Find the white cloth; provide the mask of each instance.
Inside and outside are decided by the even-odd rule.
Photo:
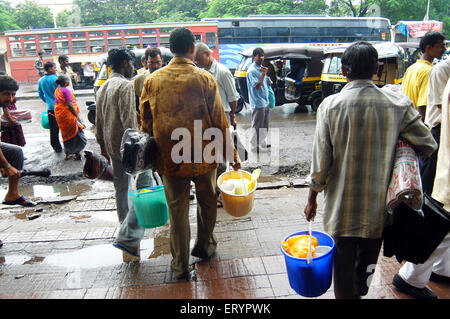
[[[227,67],[219,63],[214,59],[211,66],[208,71],[213,75],[216,80],[218,84],[220,97],[224,108],[225,112],[230,112],[231,108],[229,104],[231,102],[237,101],[239,99],[239,95],[237,91],[234,78],[231,73]]]
[[[70,83],[69,82],[69,87],[72,92],[74,92],[74,90],[72,81],[73,79],[71,78],[75,76],[75,74],[71,68],[70,66],[66,66],[65,70],[63,71],[59,63],[57,63],[56,68],[56,73],[58,76],[63,75],[67,75],[69,79]]]
[[[436,106],[442,103],[442,96],[447,82],[450,76],[450,59],[447,59],[440,62],[433,67],[430,73],[429,78],[429,88],[427,100],[427,106],[426,111],[425,122],[430,128],[430,129],[441,123],[441,110]]]
[[[401,278],[411,285],[417,288],[424,288],[428,282],[432,272],[443,276],[450,277],[450,233],[448,233],[441,243],[423,264],[416,264],[409,262],[407,262],[402,266],[398,272]]]
[[[450,111],[449,107],[450,91],[450,79],[449,79],[445,88],[442,99],[442,112],[441,125],[440,146],[438,152],[436,168],[436,172],[433,189],[432,197],[444,204],[444,208],[448,211],[450,211],[450,135],[450,125],[449,116]]]

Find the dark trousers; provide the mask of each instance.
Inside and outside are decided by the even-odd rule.
[[[431,196],[433,189],[434,182],[436,171],[437,162],[437,158],[440,141],[440,136],[441,124],[439,124],[430,130],[433,137],[438,145],[438,149],[429,157],[424,160],[421,170],[421,175],[423,192]]]
[[[62,150],[62,146],[59,139],[59,126],[58,126],[54,112],[49,110],[48,112],[48,116],[50,131],[50,143],[55,152],[61,152]]]
[[[335,249],[333,261],[334,275],[333,273],[334,289],[336,299],[358,299],[362,296],[366,295],[369,289],[370,283],[370,276],[373,275],[382,243],[382,239],[371,239],[355,237],[333,237],[335,244]]]

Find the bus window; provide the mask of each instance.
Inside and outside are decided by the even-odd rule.
[[[144,29],[140,30],[142,31],[142,34],[156,34],[157,32],[158,31],[154,28],[149,28],[151,29]]]
[[[52,46],[50,41],[40,41],[39,44],[40,50],[44,51],[46,55],[52,55],[53,53],[53,51]]]
[[[19,41],[21,40],[20,35],[16,36],[9,36],[8,39],[10,41]]]
[[[120,30],[108,30],[107,33],[108,36],[120,36],[122,35],[122,31]]]
[[[23,35],[23,39],[24,41],[29,40],[35,40],[35,35],[33,34],[29,35]]]
[[[22,46],[23,45],[19,42],[15,43],[10,43],[10,48],[12,57],[22,57],[23,55]]]
[[[142,39],[142,44],[145,49],[148,46],[156,46],[158,45],[157,41],[157,37],[155,36],[143,36]]]
[[[43,40],[47,40],[51,39],[51,35],[49,34],[40,34],[39,33],[38,38]]]
[[[35,42],[24,42],[25,56],[36,56],[37,54],[37,47]]]
[[[139,30],[137,29],[125,29],[124,31],[124,35],[137,35],[139,34]]]
[[[105,40],[103,39],[90,39],[89,41],[90,47],[90,51],[94,53],[101,52],[105,52]]]
[[[206,32],[205,35],[205,41],[207,46],[212,50],[218,49],[217,48],[217,42],[216,33],[212,32]]]
[[[72,52],[73,54],[77,54],[88,53],[88,51],[87,40],[72,40]]]
[[[89,31],[88,34],[90,36],[104,36],[104,31]]]
[[[82,38],[86,37],[86,32],[71,32],[71,37],[74,38]]]
[[[334,37],[337,36],[341,37],[342,36],[347,36],[347,33],[348,29],[344,27],[321,27],[323,28],[319,28],[319,34],[322,36]]]
[[[108,50],[110,50],[114,48],[119,48],[123,46],[122,42],[122,38],[111,38],[113,39],[108,39],[107,42],[108,46]]]
[[[54,33],[53,36],[54,39],[66,38],[68,37],[68,33]]]
[[[220,28],[219,27],[218,32],[219,39],[226,38],[224,37],[232,38],[233,36],[233,28]]]
[[[175,29],[173,28],[160,28],[159,31],[159,33],[169,33],[173,30]]]
[[[160,46],[162,46],[168,48],[169,48],[169,36],[160,36]]]
[[[264,27],[266,28],[262,28],[262,36],[265,37],[289,37],[290,35],[290,28],[286,27]]]
[[[125,37],[124,42],[126,47],[130,46],[134,48],[139,48],[140,46],[140,39],[137,35],[137,37]]]
[[[291,30],[291,36],[293,37],[312,36],[316,36],[320,33],[319,32],[318,28],[312,27],[292,27]]]
[[[235,28],[234,31],[234,37],[259,37],[261,36],[261,32],[260,28]]]
[[[65,40],[57,40],[59,41],[54,41],[55,50],[55,54],[59,55],[64,54],[70,54],[70,51],[69,42]]]

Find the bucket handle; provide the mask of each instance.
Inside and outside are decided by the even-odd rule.
[[[307,264],[310,264],[311,262],[311,258],[312,234],[312,222],[311,220],[308,222],[309,234],[308,252],[307,257]]]
[[[160,177],[159,174],[157,174],[153,169],[152,172],[152,177],[156,183],[156,186],[160,186],[159,179],[160,181]],[[136,186],[136,182],[137,178],[134,178],[134,183],[133,181],[134,187],[134,193],[135,197],[138,197],[137,187]]]
[[[246,186],[244,180],[242,173],[242,172],[239,168],[238,173],[239,173],[242,184],[243,184],[244,194],[246,196],[248,195],[248,191]]]

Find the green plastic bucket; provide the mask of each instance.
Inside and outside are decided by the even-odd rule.
[[[165,225],[168,223],[169,216],[168,211],[168,206],[167,204],[163,185],[160,186],[148,187],[131,192],[128,193],[133,202],[138,222],[143,228],[153,228]]]
[[[44,129],[50,129],[48,116],[48,112],[41,112],[41,124]]]

